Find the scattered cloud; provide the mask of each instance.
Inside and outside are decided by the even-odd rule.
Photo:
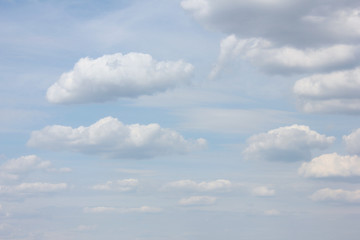
[[[222,179],[218,179],[218,180],[206,182],[207,181],[200,182],[198,183],[194,181],[190,180],[182,180],[171,182],[165,185],[163,189],[178,189],[183,190],[198,191],[202,192],[217,191],[229,191],[235,185],[228,180]]]
[[[141,53],[133,53],[125,54],[117,53],[110,55],[105,55],[96,59],[86,58],[80,59],[75,65],[72,71],[62,74],[59,80],[48,89],[46,96],[49,102],[56,103],[78,103],[101,102],[113,100],[120,98],[134,98],[143,95],[151,95],[174,87],[187,81],[194,67],[190,64],[180,60],[175,62],[171,61],[156,61],[150,55]]]
[[[125,208],[105,207],[88,207],[84,208],[84,212],[87,213],[121,213],[119,214],[128,213],[155,213],[160,212],[163,210],[160,208],[158,208],[146,206],[141,206],[143,207],[135,208]]]
[[[359,95],[360,87],[360,68],[354,68],[356,69],[342,71],[338,71],[326,74],[317,74],[298,80],[295,84],[293,90],[298,100],[298,103],[301,109],[305,112],[345,113],[360,113],[360,99]]]
[[[271,210],[266,210],[264,213],[265,215],[270,216],[276,216],[280,215],[280,211],[279,211],[275,209],[269,209]]]
[[[343,141],[345,142],[347,151],[354,154],[359,154],[360,156],[360,148],[359,150],[360,142],[360,128],[359,128],[355,130],[350,134],[346,136],[343,136]]]
[[[111,191],[117,191],[124,192],[134,190],[138,185],[138,180],[136,179],[124,179],[122,180],[112,181],[108,181],[104,184],[100,184],[92,186],[93,191],[94,190]]]
[[[320,134],[312,130],[307,126],[301,125],[292,125],[290,126],[282,127],[268,131],[267,133],[263,133],[252,136],[247,140],[248,146],[243,153],[247,159],[262,159],[274,161],[298,161],[311,159],[311,151],[314,149],[325,149],[335,141],[335,137],[329,137]]]
[[[179,205],[186,206],[203,205],[211,205],[215,203],[217,199],[216,197],[206,196],[192,196],[188,198],[183,198],[178,201]]]
[[[305,177],[321,178],[328,177],[345,177],[360,176],[360,157],[355,155],[354,156],[344,155],[346,156],[341,156],[336,153],[326,154],[320,156],[313,159],[309,162],[304,162],[298,170],[299,174]]]
[[[194,140],[185,140],[183,136],[173,130],[162,128],[157,124],[141,125],[139,124],[125,125],[116,118],[106,117],[88,127],[81,126],[77,128],[73,128],[66,126],[56,125],[52,126],[48,126],[41,130],[32,132],[31,136],[28,142],[29,146],[58,151],[64,150],[89,154],[94,154],[109,158],[148,158],[158,156],[176,154],[184,154],[194,150],[200,149],[206,146],[206,141],[201,138]]]
[[[312,194],[310,198],[314,201],[337,201],[341,202],[358,203],[360,202],[360,190],[350,191],[345,190],[341,189],[335,189],[325,188],[319,190],[313,194]]]
[[[0,185],[0,193],[35,193],[50,192],[54,192],[64,190],[68,188],[67,184],[65,183],[56,183],[36,182],[33,182],[29,183],[22,183],[18,185],[9,186],[7,185]]]
[[[25,172],[36,169],[44,169],[48,168],[51,164],[51,162],[49,161],[44,161],[35,155],[28,155],[26,156],[22,156],[18,158],[12,159],[9,160],[0,166],[0,171],[8,172],[13,173],[18,173]]]
[[[215,77],[220,70],[229,62],[233,61],[235,57],[240,57],[249,61],[254,65],[258,67],[264,72],[272,74],[287,74],[315,72],[322,72],[326,71],[352,67],[355,66],[360,58],[360,47],[357,45],[350,45],[340,44],[319,48],[311,48],[301,49],[287,46],[281,47],[277,47],[270,41],[260,38],[239,39],[234,35],[230,35],[221,41],[220,48],[220,52],[217,63],[210,74],[211,77]]]
[[[262,197],[274,196],[275,194],[275,190],[273,189],[271,189],[265,186],[261,186],[257,187],[252,190],[252,194],[255,196]]]

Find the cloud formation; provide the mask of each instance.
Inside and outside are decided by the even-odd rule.
[[[124,179],[122,180],[112,181],[108,181],[104,184],[99,184],[92,186],[93,191],[94,190],[109,191],[117,191],[124,192],[134,190],[138,185],[138,180],[136,179]]]
[[[205,196],[192,196],[188,198],[183,198],[178,201],[179,205],[186,206],[203,205],[211,205],[215,203],[217,199],[215,198],[217,197]]]
[[[274,196],[275,194],[275,190],[273,189],[271,189],[265,186],[259,186],[261,187],[257,187],[252,190],[252,194],[255,196],[262,197]]]
[[[12,186],[0,185],[0,193],[37,193],[54,192],[64,190],[68,187],[66,183],[56,183],[36,182],[29,182],[31,183],[25,182],[27,183],[20,183],[22,184]]]
[[[360,155],[360,147],[359,149],[360,143],[360,128],[357,128],[359,129],[355,130],[350,134],[346,136],[343,136],[343,139],[346,145],[346,147],[347,151],[353,154],[356,154]]]
[[[201,138],[194,140],[185,140],[183,136],[173,130],[162,128],[157,124],[141,125],[139,124],[125,125],[117,119],[112,117],[106,117],[87,127],[82,126],[75,128],[60,125],[48,126],[41,130],[32,132],[31,136],[28,142],[29,146],[58,151],[66,151],[79,152],[87,154],[94,154],[109,158],[149,158],[157,156],[176,154],[184,154],[194,150],[198,150],[206,146],[206,141]]]
[[[336,153],[326,154],[320,156],[313,159],[309,162],[306,162],[302,164],[298,171],[301,176],[308,177],[316,178],[335,177],[345,177],[360,176],[360,157],[355,155],[354,156],[344,155],[346,156],[341,156]]]
[[[313,194],[312,194],[310,198],[314,201],[337,201],[341,202],[358,203],[360,202],[360,190],[350,191],[345,190],[341,189],[335,189],[325,188],[319,190]]]
[[[171,182],[165,185],[163,189],[177,189],[195,191],[205,192],[212,191],[229,191],[233,186],[233,184],[228,180],[222,179],[218,179],[218,180],[206,182],[207,181],[200,182],[198,183],[194,181],[190,180],[182,180]]]
[[[298,161],[311,159],[311,151],[314,149],[325,149],[335,141],[335,137],[329,137],[320,134],[312,130],[307,126],[301,125],[292,125],[271,130],[266,133],[262,133],[251,137],[247,140],[248,146],[243,153],[246,159],[262,159],[274,161]]]
[[[84,208],[84,212],[87,213],[121,213],[119,214],[128,213],[155,213],[160,212],[163,210],[160,208],[158,208],[146,206],[141,206],[143,207],[135,208],[125,208],[105,207],[88,207]]]
[[[317,74],[298,80],[295,84],[293,90],[297,97],[300,108],[304,111],[307,112],[348,113],[360,113],[360,98],[359,94],[360,88],[360,68],[355,68],[355,69],[343,71],[338,71],[326,74]]]
[[[52,103],[60,103],[64,104],[75,103],[103,102],[113,100],[120,98],[134,98],[143,95],[151,95],[174,87],[187,81],[189,76],[193,70],[193,66],[181,60],[177,61],[157,61],[147,54],[139,53],[129,53],[124,55],[120,53],[109,55],[105,55],[96,59],[86,58],[81,58],[75,65],[72,71],[62,74],[58,81],[48,88],[46,96],[48,101]]]

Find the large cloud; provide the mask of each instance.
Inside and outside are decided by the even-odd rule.
[[[355,155],[356,156],[351,156],[347,155],[345,156],[341,156],[336,153],[326,154],[320,156],[313,159],[307,163],[303,163],[299,170],[299,174],[305,177],[323,178],[326,177],[345,177],[360,176],[360,157]]]
[[[186,140],[178,133],[172,130],[162,128],[157,124],[141,125],[139,124],[125,125],[116,118],[106,117],[88,127],[81,126],[77,128],[73,128],[66,126],[56,125],[52,126],[48,126],[41,130],[32,132],[31,136],[28,142],[29,146],[42,148],[51,150],[60,151],[64,150],[89,154],[95,154],[110,158],[146,158],[165,155],[176,154],[182,154],[204,147],[206,143],[205,139],[190,140]]]
[[[313,194],[311,195],[311,199],[315,201],[337,201],[342,202],[359,203],[360,201],[360,190],[351,191],[340,189],[335,189],[325,188],[319,190]]]
[[[259,37],[268,39],[273,42],[280,45],[289,45],[302,47],[307,46],[317,46],[325,44],[348,43],[357,43],[360,39],[360,17],[359,15],[360,7],[357,0],[346,0],[342,1],[334,0],[330,0],[325,2],[321,0],[295,0],[291,1],[281,0],[255,0],[251,1],[245,0],[182,0],[181,6],[188,11],[198,20],[206,26],[229,34],[235,34],[241,38]]]
[[[80,59],[75,65],[72,71],[62,74],[59,80],[50,87],[47,92],[47,100],[53,103],[76,103],[99,102],[109,101],[124,97],[137,97],[141,95],[149,95],[172,88],[186,81],[193,69],[192,65],[183,61],[156,61],[149,54],[135,53],[130,53],[125,55],[119,53],[111,55],[105,55],[96,59],[86,58]]]
[[[291,125],[293,126],[282,127],[268,131],[267,133],[263,133],[253,136],[248,139],[248,146],[244,151],[244,156],[248,159],[262,159],[278,161],[292,161],[307,160],[311,158],[311,151],[314,149],[325,149],[336,139],[333,137],[329,137],[320,134],[312,130],[307,126],[301,125]]]
[[[258,67],[263,71],[269,73],[284,74],[310,72],[322,72],[330,70],[345,68],[355,66],[360,58],[360,47],[351,45],[340,44],[319,48],[309,48],[303,49],[286,46],[281,47],[277,47],[270,41],[260,38],[239,39],[235,35],[231,35],[223,39],[220,45],[220,53],[217,64],[212,71],[211,76],[216,76],[217,72],[228,62],[239,56],[249,61]]]
[[[348,152],[355,154],[359,154],[360,156],[360,147],[359,149],[360,143],[360,128],[354,131],[350,134],[346,136],[343,136],[343,139],[346,145]]]
[[[360,98],[359,94],[360,88],[360,67],[352,70],[334,72],[327,74],[318,74],[298,80],[294,86],[294,92],[298,99],[301,108],[306,112],[335,112],[356,113],[360,113]]]

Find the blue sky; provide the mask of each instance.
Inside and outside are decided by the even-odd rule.
[[[360,214],[360,127],[359,123],[360,103],[360,4],[354,0],[290,0],[188,0],[78,1],[2,0],[0,4],[0,158],[0,238],[21,240],[56,239],[195,240],[237,239],[256,240],[317,240],[358,239],[358,223]]]

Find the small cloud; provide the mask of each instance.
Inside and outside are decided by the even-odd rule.
[[[33,182],[29,183],[25,182],[18,185],[11,185],[13,186],[5,185],[0,185],[0,193],[8,194],[17,193],[39,193],[54,192],[64,190],[68,188],[67,184],[65,183],[55,183],[37,182]]]
[[[203,205],[211,205],[215,203],[217,199],[216,197],[206,196],[192,196],[188,198],[183,198],[178,201],[179,205],[186,206]]]
[[[80,225],[75,229],[78,231],[82,231],[80,232],[87,231],[95,230],[97,226],[95,225]]]
[[[275,190],[273,189],[269,189],[268,187],[264,186],[259,186],[261,187],[257,187],[252,190],[252,194],[255,196],[262,197],[274,196],[275,194]]]
[[[280,211],[279,211],[275,209],[269,209],[271,210],[266,210],[264,213],[265,215],[270,216],[276,216],[280,215]]]
[[[117,213],[121,214],[128,213],[157,213],[162,211],[162,209],[160,208],[145,206],[141,206],[143,207],[135,208],[125,208],[105,207],[88,207],[84,208],[84,212],[87,213]]]
[[[114,191],[118,191],[123,192],[134,190],[138,185],[138,180],[136,179],[123,179],[125,180],[109,181],[104,184],[103,184],[94,185],[92,188],[94,190],[111,191],[110,190]]]
[[[233,186],[233,184],[228,180],[222,179],[218,179],[218,180],[206,182],[205,181],[197,183],[197,182],[190,180],[181,180],[169,183],[164,186],[164,189],[178,189],[196,191],[204,192],[211,191],[230,191]]]

